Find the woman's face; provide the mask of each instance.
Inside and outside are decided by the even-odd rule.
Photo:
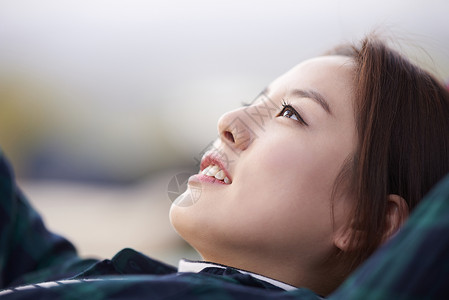
[[[357,141],[354,116],[352,88],[354,65],[350,59],[342,56],[325,56],[305,61],[271,83],[253,104],[227,113],[220,118],[218,125],[220,136],[211,152],[203,157],[200,172],[190,178],[187,191],[173,204],[170,213],[172,223],[180,235],[199,251],[204,259],[254,270],[264,259],[281,263],[288,259],[291,263],[313,268],[314,264],[322,263],[324,258],[334,250],[334,239],[339,227],[346,222],[346,212],[352,201],[342,196],[330,201],[335,180],[345,162],[354,152]],[[209,175],[200,173],[209,165],[217,167],[206,169]]]

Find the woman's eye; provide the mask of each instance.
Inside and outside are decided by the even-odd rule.
[[[282,105],[283,107],[281,111],[277,116],[280,117],[282,116],[283,117],[289,118],[298,122],[303,125],[308,126],[308,125],[304,120],[300,114],[299,114],[295,108],[294,108],[289,104],[285,102],[283,102]]]
[[[290,118],[297,121],[300,121],[296,115],[290,108],[286,107],[286,109],[285,107],[282,113],[282,116],[285,117]]]

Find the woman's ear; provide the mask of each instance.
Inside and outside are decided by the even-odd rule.
[[[386,214],[386,224],[385,231],[383,235],[383,241],[388,240],[401,226],[407,219],[409,215],[409,208],[406,202],[403,198],[398,195],[394,194],[389,194],[388,199]]]
[[[409,208],[406,202],[403,198],[398,195],[394,194],[390,194],[387,198],[386,219],[385,217],[386,223],[385,231],[382,238],[382,242],[388,240],[401,226],[407,219],[409,215]],[[356,250],[357,246],[357,242],[351,245],[350,241],[352,235],[355,241],[358,241],[364,239],[364,234],[362,230],[358,230],[352,227],[352,226],[348,228],[344,226],[335,231],[333,242],[335,246],[344,252],[349,251]]]

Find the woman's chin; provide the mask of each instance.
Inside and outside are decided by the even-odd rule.
[[[180,195],[173,201],[172,206],[186,207],[194,205],[199,199],[198,191],[195,189],[187,188],[185,192]]]

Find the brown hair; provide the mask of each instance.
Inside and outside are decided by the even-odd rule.
[[[355,153],[342,170],[341,175],[351,195],[355,196],[356,202],[348,226],[361,231],[362,235],[352,235],[349,242],[355,250],[342,256],[350,261],[349,271],[353,269],[369,256],[381,243],[386,227],[387,196],[391,194],[400,195],[406,202],[411,212],[423,197],[449,170],[449,94],[444,85],[428,72],[415,65],[374,35],[370,35],[362,40],[360,46],[343,46],[337,48],[329,54],[350,56],[356,63],[354,85],[356,126],[358,133],[358,145]],[[336,181],[338,186],[342,181]]]

